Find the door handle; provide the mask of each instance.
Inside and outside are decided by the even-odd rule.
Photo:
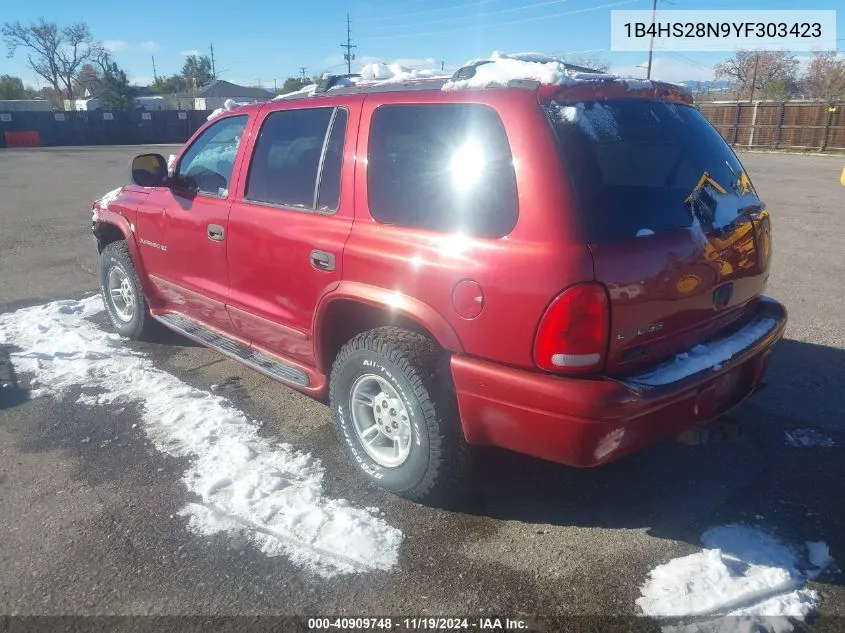
[[[335,269],[336,261],[334,254],[319,250],[313,250],[310,254],[310,260],[312,267],[318,270],[327,271],[331,271]]]
[[[224,229],[222,226],[215,224],[209,224],[207,228],[207,235],[210,240],[217,241],[223,241],[224,237]]]

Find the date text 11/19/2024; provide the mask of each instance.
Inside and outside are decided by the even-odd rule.
[[[353,631],[370,630],[383,631],[406,630],[452,630],[515,631],[528,629],[528,623],[517,618],[483,617],[400,617],[396,618],[386,617],[371,618],[361,617],[316,617],[308,619],[307,626],[310,631]]]

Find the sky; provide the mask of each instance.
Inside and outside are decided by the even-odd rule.
[[[243,85],[261,85],[272,88],[305,67],[308,74],[346,71],[340,44],[346,40],[346,15],[350,14],[352,38],[357,47],[353,72],[366,62],[399,62],[413,68],[457,68],[468,60],[489,56],[495,50],[511,53],[529,51],[599,57],[610,64],[613,71],[632,76],[645,76],[646,52],[610,52],[610,13],[612,9],[651,9],[651,0],[318,0],[312,2],[286,2],[282,0],[206,0],[201,3],[148,0],[144,3],[107,4],[114,8],[93,10],[92,5],[56,0],[37,0],[5,4],[1,20],[28,23],[42,16],[63,26],[82,20],[88,23],[95,38],[102,40],[133,82],[143,86],[153,79],[153,57],[158,75],[178,73],[186,54],[208,54],[212,43],[219,77]],[[669,52],[655,50],[652,77],[669,81],[713,79],[713,66],[730,53]],[[791,0],[659,0],[659,9],[841,9],[841,0],[814,0],[808,5]],[[0,53],[0,74],[13,74],[36,86],[39,78],[26,66],[26,55],[20,50],[11,60]],[[845,10],[837,13],[837,36],[845,50]],[[809,58],[809,52],[795,52],[803,60]]]

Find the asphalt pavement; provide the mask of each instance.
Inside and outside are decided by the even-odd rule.
[[[740,155],[773,216],[775,253],[769,293],[786,304],[791,318],[786,337],[775,352],[766,389],[731,414],[746,428],[740,441],[692,447],[670,442],[599,469],[576,470],[492,449],[479,450],[472,494],[456,509],[446,510],[414,504],[366,486],[354,473],[331,432],[327,407],[173,334],[151,343],[129,343],[186,383],[221,394],[252,417],[266,421],[262,432],[320,457],[326,468],[326,492],[360,507],[376,506],[406,535],[396,569],[327,579],[311,576],[282,557],[268,558],[250,545],[226,535],[206,537],[190,533],[178,511],[190,498],[180,479],[186,463],[156,451],[137,424],[139,412],[130,405],[82,406],[74,397],[28,399],[28,375],[8,374],[0,413],[0,614],[193,614],[216,615],[316,614],[499,614],[503,616],[634,614],[640,586],[653,566],[700,549],[700,533],[712,526],[745,521],[774,531],[786,541],[825,540],[839,566],[845,566],[845,318],[845,189],[839,183],[844,157],[761,154]],[[97,256],[90,233],[91,201],[126,180],[128,160],[143,147],[0,150],[0,314],[25,306],[95,293]],[[844,574],[825,574],[809,585],[822,594],[821,614],[845,617]],[[793,448],[784,442],[785,429],[814,428],[836,440],[836,448]],[[0,348],[0,374],[11,371],[3,358],[10,350]],[[167,155],[172,147],[149,148]]]

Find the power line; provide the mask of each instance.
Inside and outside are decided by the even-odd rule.
[[[352,49],[357,48],[357,46],[352,44],[351,33],[351,23],[349,14],[347,12],[347,40],[345,44],[341,42],[340,46],[345,49],[344,59],[347,64],[347,74],[351,76],[351,65],[356,56],[352,53]]]
[[[560,4],[571,1],[569,0],[547,0],[547,1],[529,5],[481,13],[471,16],[466,16],[446,18],[421,22],[417,22],[407,25],[396,25],[400,28],[404,26],[421,26],[446,23],[469,19],[475,19],[493,15],[515,12],[546,6]]]
[[[446,11],[452,11],[463,8],[474,7],[501,1],[502,0],[479,0],[479,1],[446,7],[395,15],[380,16],[358,20],[358,23],[397,19],[401,18],[412,17],[423,15],[428,15],[434,13],[440,13]]]
[[[640,0],[622,0],[622,1],[576,10],[535,17],[483,25],[484,28],[489,28],[531,22],[587,12],[638,2]],[[453,28],[436,31],[417,33],[367,38],[371,40],[388,40],[436,35],[459,32],[465,32],[467,28]]]

